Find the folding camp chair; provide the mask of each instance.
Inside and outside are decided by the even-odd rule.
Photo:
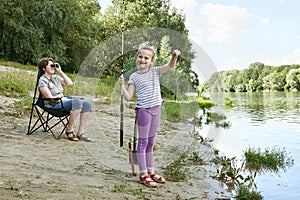
[[[62,99],[60,98],[52,98],[54,99],[48,98],[46,98],[48,99],[42,98],[40,91],[37,99],[38,87],[38,82],[40,77],[42,76],[42,72],[39,70],[38,72],[36,85],[33,98],[31,112],[28,127],[27,135],[30,135],[39,129],[42,128],[44,132],[50,132],[53,136],[56,139],[60,139],[65,130],[67,125],[68,125],[70,112],[63,109],[63,102],[61,101],[59,102],[62,104],[61,109],[54,109],[46,108],[44,104],[44,100],[47,100],[58,101]],[[34,123],[33,121],[35,116],[34,115],[34,111],[36,111],[37,117],[36,121]],[[58,133],[56,133],[57,129],[59,129],[59,126],[62,130]],[[61,127],[62,124],[62,129]]]

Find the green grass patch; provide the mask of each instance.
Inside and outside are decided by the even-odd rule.
[[[294,164],[294,160],[287,152],[285,148],[281,149],[276,147],[270,149],[266,148],[263,152],[260,148],[251,148],[247,149],[244,153],[244,159],[239,162],[236,157],[228,158],[224,156],[220,157],[216,157],[211,161],[219,165],[216,175],[213,177],[225,183],[230,191],[236,188],[237,194],[236,199],[240,199],[244,200],[253,199],[262,199],[261,193],[255,190],[251,190],[252,187],[256,188],[255,178],[258,173],[269,172],[273,172],[277,173],[281,170],[285,170],[290,167]]]
[[[201,156],[199,152],[195,151],[192,148],[194,147],[190,146],[190,147],[186,149],[182,149],[177,146],[171,146],[170,151],[174,157],[173,162],[172,162],[163,168],[163,173],[168,181],[177,182],[183,181],[187,181],[191,173],[190,168],[191,166],[195,166],[204,165],[205,163]]]
[[[252,190],[249,188],[245,186],[239,186],[236,191],[237,194],[235,198],[237,200],[262,200],[263,198],[263,197],[260,192],[252,189]]]
[[[21,98],[29,96],[29,92],[31,89],[32,91],[35,86],[36,78],[36,74],[32,73],[25,73],[21,71],[11,70],[9,71],[5,71],[0,73],[0,95],[1,95],[14,98]]]
[[[24,65],[17,62],[2,60],[0,60],[0,65],[3,66],[7,66],[19,69],[23,69],[28,70],[37,71],[38,67],[37,69],[37,66],[31,65]]]
[[[195,116],[200,109],[205,110],[210,108],[214,105],[212,100],[210,100],[200,97],[196,97],[198,98],[193,98],[189,100],[179,101],[173,101],[169,100],[165,101],[164,106],[166,111],[167,117],[168,120],[172,122],[178,122],[182,120],[186,120],[187,119]]]
[[[251,171],[264,172],[264,171],[269,172],[273,172],[277,173],[280,170],[285,170],[289,167],[291,167],[294,163],[294,159],[289,155],[285,149],[285,148],[281,149],[275,147],[271,149],[266,149],[263,151],[259,148],[250,148],[245,151],[244,154],[246,162],[246,168]]]

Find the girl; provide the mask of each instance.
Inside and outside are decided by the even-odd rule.
[[[138,127],[138,137],[137,156],[139,165],[140,177],[140,182],[151,187],[157,187],[157,183],[165,183],[165,179],[161,176],[155,173],[154,167],[153,148],[154,140],[159,126],[160,118],[160,109],[162,102],[159,79],[160,75],[170,70],[176,63],[177,59],[180,54],[180,50],[175,50],[172,52],[172,56],[168,64],[166,64],[160,67],[151,67],[154,62],[155,52],[151,46],[143,46],[137,50],[136,62],[138,70],[130,76],[128,84],[128,90],[125,88],[123,76],[119,77],[119,83],[124,96],[127,101],[131,100],[135,90],[137,95],[136,112]]]

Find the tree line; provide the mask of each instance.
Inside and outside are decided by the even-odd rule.
[[[159,63],[169,59],[168,57],[173,49],[178,48],[183,52],[176,69],[180,76],[186,78],[193,88],[197,87],[199,81],[196,73],[191,70],[191,61],[194,56],[191,45],[188,39],[188,31],[185,25],[185,16],[183,13],[171,6],[170,0],[124,0],[124,5],[122,0],[112,0],[112,5],[105,10],[105,12],[101,10],[101,1],[95,0],[14,0],[2,0],[0,4],[0,59],[19,62],[23,64],[31,64],[36,65],[39,60],[43,57],[51,57],[60,62],[66,72],[77,72],[82,69],[83,74],[91,76],[117,76],[121,73],[121,68],[125,66],[125,70],[129,71],[136,66],[132,60],[139,43],[148,43],[153,45],[156,49],[158,54],[156,61]],[[125,33],[125,51],[123,55],[121,53],[121,41],[120,36],[121,32]]]
[[[210,78],[204,85],[209,91],[218,92],[249,92],[272,91],[300,91],[300,65],[297,64],[291,65],[271,66],[258,62],[250,64],[249,68],[241,70],[236,70],[222,71],[214,73]]]

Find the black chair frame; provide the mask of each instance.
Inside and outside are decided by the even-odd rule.
[[[39,129],[42,128],[44,133],[45,132],[50,132],[53,136],[56,139],[60,139],[66,128],[69,122],[69,118],[70,112],[64,109],[63,103],[60,98],[42,98],[41,94],[38,90],[38,84],[39,78],[43,75],[41,71],[39,70],[38,72],[36,85],[33,98],[31,112],[27,131],[27,135],[30,135],[35,132]],[[44,100],[49,100],[54,102],[55,103],[61,103],[61,109],[53,109],[45,107],[44,102]],[[55,127],[61,123],[63,124],[63,128],[60,133],[55,133],[54,128]],[[38,118],[37,118],[35,122],[33,122],[34,118],[34,112],[36,112]],[[38,98],[37,97],[37,93],[39,93]],[[57,120],[54,122],[55,118]]]

